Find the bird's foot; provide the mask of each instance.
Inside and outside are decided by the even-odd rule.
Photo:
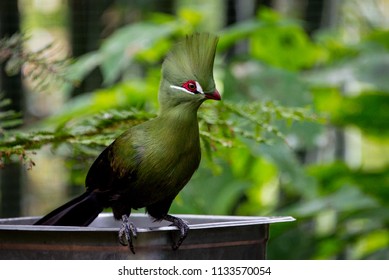
[[[173,250],[177,250],[185,239],[186,238],[189,231],[189,227],[186,221],[185,221],[181,219],[170,215],[166,215],[164,218],[164,220],[165,220],[173,223],[171,224],[175,226],[179,229],[180,233],[180,236],[177,242],[175,243],[173,243],[172,248]]]
[[[128,246],[132,253],[135,254],[135,252],[133,244],[133,239],[136,239],[137,235],[137,229],[133,223],[129,221],[129,216],[127,215],[122,215],[122,222],[121,227],[118,234],[120,244],[124,246]]]

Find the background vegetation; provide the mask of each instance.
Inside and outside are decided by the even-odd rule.
[[[388,156],[389,82],[387,75],[389,64],[388,1],[293,1],[131,1],[100,1],[99,7],[88,7],[89,1],[38,1],[20,0],[21,30],[24,36],[2,33],[0,43],[0,60],[4,74],[1,80],[3,94],[0,98],[0,156],[1,216],[41,215],[83,190],[83,180],[90,165],[103,148],[127,127],[154,117],[158,109],[156,95],[159,84],[161,61],[172,44],[185,34],[197,31],[208,31],[221,35],[215,69],[216,82],[224,102],[208,102],[199,112],[203,153],[202,166],[171,208],[173,213],[244,215],[288,215],[296,217],[297,222],[272,225],[268,255],[269,259],[389,259],[389,189]],[[23,82],[25,92],[18,97],[14,88],[4,86],[15,77]],[[92,24],[87,31],[76,18],[80,17]]]

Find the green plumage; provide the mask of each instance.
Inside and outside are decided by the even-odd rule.
[[[188,36],[180,43],[175,46],[168,55],[163,63],[162,70],[163,79],[165,79],[172,84],[181,84],[186,81],[192,79],[198,81],[206,92],[210,92],[215,90],[215,85],[213,77],[213,68],[214,60],[218,38],[207,33],[197,33],[191,36]]]
[[[202,102],[208,99],[220,100],[220,94],[216,91],[213,75],[213,64],[218,38],[208,34],[195,34],[187,37],[173,48],[162,65],[162,76],[159,92],[160,112],[156,118],[129,129],[120,136],[100,154],[91,167],[86,178],[86,193],[50,213],[37,222],[37,224],[64,225],[88,225],[104,208],[111,207],[116,219],[123,219],[124,226],[120,233],[125,235],[133,251],[130,228],[125,218],[129,216],[132,209],[145,207],[150,216],[158,220],[166,219],[181,229],[181,237],[176,246],[177,248],[185,237],[188,227],[183,221],[167,214],[174,198],[187,183],[200,164],[200,154],[199,131],[197,119],[197,111]]]
[[[196,111],[204,99],[200,96],[198,96],[198,102],[189,96],[185,95],[178,95],[169,89],[169,85],[180,85],[186,81],[193,80],[199,82],[205,92],[214,92],[216,89],[213,74],[213,68],[216,49],[218,41],[218,37],[212,35],[207,33],[197,33],[191,36],[188,36],[182,41],[174,46],[165,59],[162,66],[162,76],[159,94],[160,109],[163,110],[167,107],[168,110],[173,107],[178,103],[184,103],[185,100],[189,100],[192,104],[188,106],[194,106]]]

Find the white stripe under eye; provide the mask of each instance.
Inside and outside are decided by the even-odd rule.
[[[182,87],[171,85],[170,86],[170,87],[184,92],[194,95],[195,93],[189,91]]]

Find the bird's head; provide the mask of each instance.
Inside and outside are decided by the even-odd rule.
[[[159,99],[161,107],[169,107],[184,103],[194,104],[198,106],[205,100],[209,99],[220,100],[220,95],[216,88],[213,76],[213,67],[218,37],[205,33],[197,33],[186,37],[183,41],[175,45],[165,59],[162,66],[162,75],[161,86],[159,94]]]

